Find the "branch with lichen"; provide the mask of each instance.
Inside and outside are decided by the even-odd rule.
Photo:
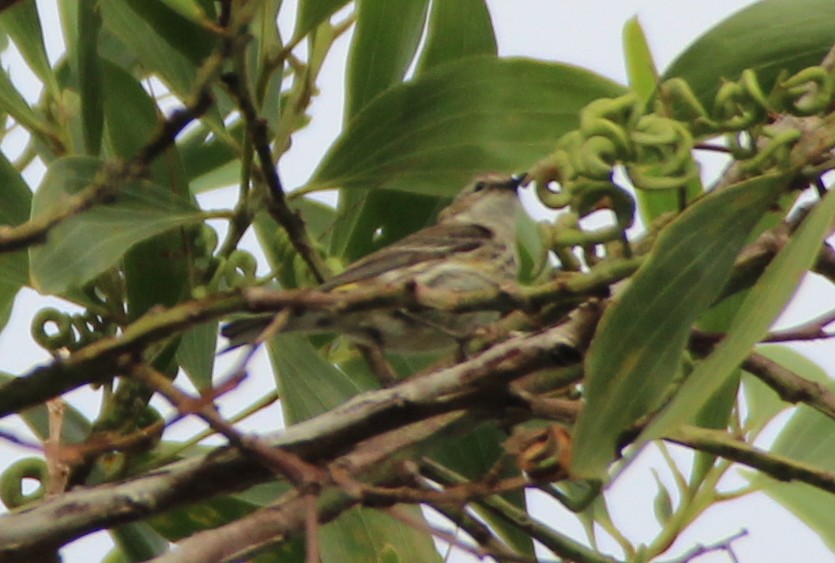
[[[509,397],[500,391],[514,380],[534,371],[550,367],[558,370],[576,363],[591,337],[602,310],[600,304],[589,304],[576,310],[566,322],[534,334],[519,336],[498,344],[469,360],[407,380],[392,388],[363,393],[332,410],[288,428],[277,438],[263,440],[272,448],[279,448],[302,458],[308,463],[324,463],[353,444],[363,444],[351,455],[375,456],[384,450],[388,456],[404,447],[411,447],[442,432],[463,432],[471,430],[474,421],[486,415],[485,405],[506,403]],[[212,495],[242,490],[274,476],[258,459],[233,447],[226,447],[203,457],[178,462],[120,483],[72,491],[45,501],[22,512],[0,518],[0,549],[26,549],[45,544],[63,543],[93,530],[143,518]],[[376,468],[380,461],[363,461],[339,462],[350,475],[369,477],[363,468]],[[563,384],[576,380],[576,372],[566,370],[570,376]],[[73,513],[72,518],[60,517],[69,511]]]

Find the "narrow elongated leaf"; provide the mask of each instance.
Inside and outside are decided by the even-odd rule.
[[[20,174],[1,152],[0,155],[0,225],[12,226],[25,222],[29,217],[32,195],[29,189]],[[6,326],[15,297],[20,287],[29,283],[28,267],[28,253],[22,250],[14,253],[0,254],[0,329]]]
[[[134,244],[174,227],[201,220],[202,213],[189,202],[156,185],[143,181],[135,181],[122,187],[112,203],[95,207],[66,220],[51,231],[47,243],[30,249],[30,270],[33,286],[43,293],[61,293],[74,286],[81,285],[115,264]],[[61,206],[65,198],[78,192],[90,183],[102,165],[99,160],[87,157],[69,157],[55,161],[51,164],[33,201],[33,217]],[[164,268],[165,264],[158,264],[157,268]]]
[[[160,229],[158,237],[145,238],[125,254],[124,267],[129,316],[136,319],[156,304],[172,305],[184,297],[189,289],[188,259],[190,238],[180,231],[166,232]],[[153,100],[132,75],[110,61],[103,61],[102,74],[105,93],[104,106],[107,145],[112,153],[126,159],[138,154],[156,133],[158,125],[157,109]],[[172,193],[169,197],[189,198],[186,176],[176,145],[166,148],[164,155],[150,163],[151,178],[157,186],[164,187]],[[124,112],[125,107],[133,108],[131,112]]]
[[[99,3],[104,26],[126,44],[133,54],[150,70],[159,74],[174,91],[181,95],[188,94],[197,75],[197,65],[210,52],[213,41],[208,33],[157,0],[103,0]]]
[[[319,539],[321,543],[323,563],[341,563],[346,561],[346,554],[350,554],[349,561],[411,561],[431,563],[441,563],[443,559],[435,547],[431,537],[428,533],[421,533],[379,510],[355,508],[346,512],[334,521],[321,528]],[[411,518],[421,522],[422,515],[417,507],[403,507]]]
[[[422,194],[381,190],[355,190],[347,189],[342,191],[342,198],[339,205],[339,220],[331,240],[331,252],[349,263],[377,249],[392,243],[425,226],[431,222],[431,218],[448,202],[447,198],[432,197]]]
[[[763,338],[774,321],[796,291],[802,277],[814,263],[835,213],[835,192],[830,192],[804,221],[789,242],[767,268],[759,281],[750,291],[723,340],[709,357],[701,363],[687,379],[671,402],[643,433],[639,440],[647,440],[659,437],[687,420],[688,414],[702,407],[705,399],[724,383],[729,375],[743,360],[757,342]]]
[[[390,87],[402,81],[415,55],[424,27],[428,2],[424,0],[363,0],[357,3],[358,20],[352,42],[346,75],[346,122],[352,118],[375,97]],[[426,202],[412,196],[401,197],[402,201],[389,201],[369,191],[343,190],[340,196],[339,213],[335,222],[332,253],[352,261],[370,252],[372,235],[380,230],[388,237],[390,229],[384,229],[382,223],[389,219],[393,225],[422,225],[426,218]],[[397,209],[408,209],[411,221],[402,221],[405,215],[390,212]],[[399,25],[391,25],[396,20]]]
[[[475,57],[444,65],[429,72],[412,82],[394,87],[378,97],[351,121],[324,158],[309,187],[321,188],[339,186],[383,188],[437,195],[452,195],[476,173],[491,170],[517,171],[525,168],[549,152],[561,134],[577,125],[577,112],[592,99],[622,94],[623,88],[595,74],[571,66],[518,59],[497,59],[493,57]]]
[[[278,382],[285,420],[288,425],[308,418],[335,407],[360,392],[377,387],[377,383],[366,373],[359,371],[349,373],[338,369],[323,358],[304,337],[292,334],[281,334],[267,344]],[[346,553],[351,553],[351,560],[364,561],[396,560],[439,561],[439,555],[429,535],[409,527],[378,511],[353,508],[320,530],[323,562],[344,562]],[[421,519],[420,511],[413,507],[409,512],[413,518]]]
[[[637,15],[627,21],[623,30],[623,43],[626,68],[630,87],[637,93],[642,101],[646,102],[651,98],[658,84],[659,74],[654,61],[642,26]]]
[[[0,152],[0,225],[13,226],[25,222],[29,217],[31,207],[32,193],[20,174],[4,155]],[[28,284],[28,257],[25,251],[0,255],[0,280],[19,286]]]
[[[109,532],[116,544],[128,561],[145,561],[151,559],[168,551],[168,541],[145,522],[134,522],[117,527]]]
[[[783,427],[771,448],[771,452],[830,471],[835,471],[835,434],[831,418],[809,407],[801,405]],[[835,526],[835,502],[818,488],[799,482],[781,482],[767,478],[760,474],[756,474],[749,479],[772,498],[784,506],[819,534],[821,539],[831,550],[835,552],[835,536],[831,533]],[[782,364],[803,377],[825,386],[831,391],[835,391],[835,386],[825,370],[807,358],[785,347],[777,348],[768,345],[766,352],[773,359],[780,359]],[[772,407],[766,412],[773,415],[776,409]]]
[[[481,55],[497,55],[497,45],[488,7],[483,0],[448,0],[441,2],[433,2],[430,15],[426,41],[418,66],[417,74],[421,74],[436,66],[464,58]]]
[[[59,94],[58,84],[49,62],[44,43],[43,33],[35,0],[24,0],[0,12],[0,25],[11,38],[20,51],[27,64],[46,87],[52,96],[57,98]]]
[[[99,10],[93,3],[81,2],[78,6],[78,34],[76,47],[72,61],[78,78],[78,86],[81,99],[81,117],[85,151],[92,156],[97,156],[100,150],[104,120],[104,106],[102,94],[102,81],[100,63],[98,52],[98,41],[101,19]]]
[[[4,281],[0,281],[0,330],[2,330],[7,324],[10,318],[15,298],[20,288],[20,286],[16,284]]]
[[[754,69],[763,87],[768,91],[781,70],[797,71],[808,66],[819,64],[832,45],[832,39],[835,35],[835,3],[828,0],[764,0],[738,12],[710,30],[699,38],[671,64],[664,74],[664,79],[681,76],[690,84],[697,97],[709,108],[723,79],[736,80],[745,68]]]
[[[0,69],[0,112],[9,114],[13,118],[30,132],[35,133],[47,131],[48,127],[29,105],[25,99],[15,87],[11,81],[5,69]]]
[[[375,97],[391,86],[401,82],[415,55],[425,22],[428,0],[359,0],[357,4],[357,23],[352,42],[346,75],[346,121],[355,115]],[[398,25],[391,25],[396,20]]]
[[[298,9],[298,13],[296,27],[294,33],[294,38],[298,39],[306,35],[346,4],[349,0],[300,0]]]
[[[270,341],[268,346],[271,361],[274,367],[287,425],[307,419],[333,408],[341,404],[358,393],[377,387],[372,378],[366,375],[357,378],[357,373],[352,376],[340,370],[324,359],[312,345],[304,337],[294,334],[281,334]]]
[[[201,324],[190,329],[183,334],[176,353],[176,361],[185,372],[189,379],[196,388],[200,390],[206,389],[211,387],[216,346],[218,333],[217,328],[217,322]]]
[[[575,427],[572,472],[578,477],[601,478],[614,455],[617,437],[639,418],[658,408],[680,366],[680,360],[692,323],[709,306],[728,278],[736,255],[751,231],[771,204],[779,195],[782,177],[773,175],[753,179],[706,197],[689,208],[661,233],[647,261],[633,278],[630,284],[608,309],[601,322],[586,359],[586,406]],[[692,391],[708,396],[716,389]]]
[[[159,0],[174,11],[198,25],[207,20],[207,16],[201,4],[198,0]]]

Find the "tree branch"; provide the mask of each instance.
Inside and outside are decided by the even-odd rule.
[[[340,454],[361,441],[372,442],[381,450],[398,443],[396,439],[408,440],[397,429],[414,433],[437,432],[436,424],[448,429],[460,423],[460,430],[471,430],[474,420],[460,412],[461,408],[477,409],[481,416],[502,411],[483,407],[505,400],[497,390],[529,372],[548,367],[577,363],[590,339],[602,310],[602,304],[596,302],[579,308],[563,323],[534,334],[511,338],[462,363],[413,378],[391,388],[361,394],[332,410],[288,428],[277,438],[267,441],[271,447],[281,448],[303,458],[308,463],[319,463]],[[94,530],[144,518],[187,503],[203,500],[212,496],[244,489],[273,476],[261,464],[231,448],[222,448],[204,457],[182,461],[118,484],[108,484],[88,489],[71,491],[15,514],[0,517],[0,556],[12,550],[22,550],[44,545],[58,546]],[[364,466],[374,468],[380,465],[379,460],[357,462],[359,449],[351,453],[359,468],[350,468],[349,474],[359,474]],[[337,503],[340,511],[353,503],[343,500]],[[365,457],[374,457],[378,452],[367,447]]]
[[[750,467],[781,481],[800,481],[831,493],[835,493],[835,473],[791,458],[759,449],[731,436],[724,431],[685,426],[667,435],[664,439],[701,451],[708,452]]]

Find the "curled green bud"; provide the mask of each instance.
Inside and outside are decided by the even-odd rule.
[[[39,345],[48,350],[52,351],[56,351],[62,348],[71,348],[75,346],[76,342],[76,335],[74,334],[71,316],[54,308],[44,308],[37,313],[33,319],[31,327],[31,334],[33,338]]]
[[[10,510],[40,499],[44,496],[49,476],[47,466],[44,460],[40,458],[25,458],[14,463],[5,470],[0,478],[0,499]],[[23,484],[26,479],[38,481],[38,487],[30,493],[23,493]]]

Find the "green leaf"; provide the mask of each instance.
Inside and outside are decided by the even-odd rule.
[[[281,107],[286,100],[287,92],[282,91],[282,83],[286,69],[284,65],[271,65],[267,62],[279,59],[284,48],[277,23],[283,0],[268,0],[260,2],[249,28],[253,38],[253,44],[249,51],[250,75],[256,84],[252,85],[260,115],[267,120],[268,131],[275,132],[281,119]],[[266,80],[264,73],[268,73]]]
[[[626,67],[630,88],[637,93],[641,100],[645,103],[649,101],[654,93],[658,84],[659,74],[653,58],[642,26],[637,15],[627,21],[623,30],[623,44]]]
[[[131,241],[135,246],[125,253],[124,267],[129,317],[135,319],[157,304],[170,306],[182,299],[189,290],[189,239],[184,232],[159,229],[156,237],[143,236],[141,240]],[[115,64],[105,61],[102,66],[105,91],[104,105],[107,147],[111,153],[126,159],[137,155],[155,135],[158,127],[157,109],[153,100],[134,77]],[[172,145],[166,149],[162,156],[150,163],[150,173],[157,186],[164,186],[169,192],[168,198],[189,198],[186,175],[176,147]],[[168,223],[170,227],[181,226],[185,222]],[[123,111],[125,107],[131,107],[131,112]]]
[[[586,358],[586,406],[576,425],[573,440],[572,475],[587,478],[602,478],[614,454],[619,435],[641,417],[660,407],[680,366],[681,358],[693,322],[712,302],[727,280],[739,250],[761,217],[778,196],[784,180],[782,176],[773,175],[752,179],[706,197],[692,205],[662,231],[647,260],[624,291],[607,310],[601,321]],[[691,392],[709,397],[716,387],[709,390],[699,389]]]
[[[832,418],[802,404],[786,423],[775,440],[770,452],[833,472],[835,468],[835,435]],[[835,551],[835,536],[831,533],[835,526],[835,505],[832,501],[832,496],[822,492],[819,488],[796,482],[781,482],[767,478],[761,474],[755,474],[750,480],[762,488],[765,493],[788,509],[819,534],[820,538],[831,550]],[[767,346],[767,353],[771,356],[782,356],[781,362],[800,376],[823,385],[835,392],[835,386],[826,371],[807,358],[787,348]]]
[[[44,293],[62,293],[70,288],[85,283],[112,266],[136,243],[175,227],[202,220],[202,213],[188,201],[173,194],[168,190],[146,181],[134,181],[123,185],[111,203],[94,207],[65,221],[50,231],[46,244],[30,248],[30,273],[34,287]],[[91,183],[102,164],[98,159],[87,157],[68,157],[54,161],[50,166],[33,201],[33,217],[45,214],[62,205],[65,200]],[[157,268],[166,266],[158,263]]]
[[[392,189],[435,195],[454,195],[475,173],[490,169],[509,171],[522,170],[549,152],[560,135],[576,126],[578,111],[594,98],[621,95],[623,88],[592,73],[570,66],[519,59],[497,59],[493,57],[475,57],[444,65],[429,72],[412,82],[392,87],[373,101],[350,122],[326,155],[308,187],[319,189],[336,186]]]
[[[151,559],[168,551],[168,541],[145,522],[133,522],[110,530],[110,534],[122,554],[127,557],[126,561],[145,561]]]
[[[526,285],[531,285],[542,278],[547,272],[548,251],[541,234],[538,222],[526,213],[522,213],[518,220],[516,233],[519,258],[519,281]]]
[[[297,20],[295,30],[293,36],[293,41],[298,40],[309,33],[333,14],[349,2],[347,0],[299,0]]]
[[[726,335],[710,356],[700,364],[684,383],[670,403],[642,434],[640,441],[656,438],[687,420],[688,414],[703,406],[704,399],[725,383],[726,379],[744,359],[756,343],[763,338],[774,321],[794,294],[803,276],[814,263],[835,213],[835,192],[830,192],[816,207],[804,221],[788,243],[766,269],[758,282],[750,291]]]
[[[346,72],[346,97],[345,110],[346,120],[350,120],[375,97],[390,87],[401,82],[415,55],[422,34],[429,0],[357,0],[357,22],[352,41]]]
[[[338,209],[338,220],[335,226],[334,235],[331,239],[331,254],[342,258],[349,263],[377,249],[392,243],[427,225],[434,216],[448,199],[410,193],[385,190],[354,190],[348,189],[342,191]]]
[[[357,5],[357,24],[352,41],[346,74],[346,87],[345,118],[347,122],[373,99],[390,87],[402,81],[416,53],[425,23],[428,2],[424,0],[361,0]],[[332,254],[352,261],[368,253],[371,248],[371,238],[384,221],[389,218],[389,226],[404,224],[399,220],[407,216],[423,225],[427,215],[426,202],[407,197],[402,202],[386,201],[372,192],[343,190],[340,194],[340,204],[334,231]],[[381,208],[388,210],[408,209],[410,213],[381,213]],[[392,21],[398,21],[398,25],[391,25]]]
[[[78,32],[77,43],[71,62],[74,66],[78,79],[79,94],[81,99],[81,119],[86,153],[92,156],[99,156],[104,120],[104,104],[102,92],[102,83],[100,59],[98,53],[98,39],[101,26],[101,17],[97,6],[93,3],[82,1],[78,7]]]
[[[183,333],[176,354],[176,361],[185,372],[192,384],[199,390],[211,388],[215,353],[218,333],[217,322],[199,324]]]
[[[809,66],[819,64],[831,47],[835,31],[835,4],[829,0],[764,0],[736,13],[701,36],[669,66],[663,78],[682,77],[689,83],[695,94],[707,107],[711,107],[715,95],[723,80],[737,80],[744,69],[751,68],[755,71],[764,90],[770,89],[781,70],[796,71]]]
[[[0,68],[0,112],[9,114],[12,117],[32,134],[43,134],[49,131],[49,127],[42,120],[29,105],[25,98],[20,94],[11,81],[9,76],[6,70]]]
[[[83,442],[90,434],[90,423],[81,412],[70,405],[65,405],[61,433],[61,443],[76,444]],[[50,438],[49,423],[49,414],[46,405],[42,404],[20,412],[20,416],[29,429],[42,441]],[[17,377],[0,371],[0,383],[5,384]]]
[[[173,11],[186,18],[192,22],[199,25],[207,21],[207,15],[201,3],[197,0],[159,0]]]
[[[351,561],[403,562],[416,561],[429,563],[442,561],[441,557],[434,545],[430,534],[412,528],[378,510],[355,508],[344,513],[334,521],[321,528],[319,538],[321,546],[323,563],[340,563],[346,561],[346,554],[351,554],[347,559]],[[418,507],[404,506],[407,515],[416,521],[422,521],[422,516]]]
[[[464,58],[481,55],[497,55],[497,45],[488,7],[483,0],[446,0],[442,2],[433,2],[429,19],[426,42],[419,61],[417,74],[419,75],[436,66]]]
[[[506,453],[502,445],[508,436],[494,424],[482,424],[474,427],[471,432],[457,436],[445,436],[438,439],[429,456],[446,467],[471,480],[476,481],[485,476]],[[530,556],[534,556],[534,547],[530,536],[519,529],[517,525],[511,524],[488,509],[480,509],[476,505],[473,509],[511,546],[519,552]],[[525,495],[520,491],[512,491],[501,496],[524,512],[526,509]],[[520,473],[519,469],[511,464],[505,464],[505,469],[498,477],[503,478],[517,477]]]
[[[182,96],[189,94],[198,74],[198,65],[211,51],[215,39],[209,33],[157,0],[101,0],[99,4],[104,26],[122,41],[147,69],[158,74],[175,92]]]
[[[306,338],[296,334],[280,334],[268,343],[269,354],[277,379],[285,420],[288,425],[307,419],[336,407],[360,392],[379,387],[370,376],[356,372],[350,374],[340,370],[322,357]]]
[[[20,174],[4,154],[0,153],[0,225],[14,226],[22,223],[29,219],[32,197],[32,193]],[[0,255],[0,280],[19,286],[25,285],[29,283],[28,268],[28,254],[24,251]]]
[[[292,334],[280,334],[268,343],[268,351],[277,377],[285,420],[288,425],[312,417],[335,407],[362,391],[378,387],[377,382],[363,370],[342,371],[324,359],[304,336]],[[320,533],[323,561],[344,561],[345,553],[351,553],[351,560],[364,561],[402,560],[431,561],[438,560],[438,554],[428,534],[413,529],[375,510],[352,509],[321,529]],[[410,515],[417,520],[422,519],[419,509],[409,508]]]
[[[60,93],[57,81],[48,59],[44,43],[43,34],[35,0],[23,0],[5,9],[0,12],[0,25],[14,42],[27,64],[46,87],[54,99],[59,99]]]
[[[380,247],[395,241],[428,223],[444,202],[432,198],[402,193],[383,193],[376,191],[349,190],[340,193],[340,212],[334,230],[331,252],[351,262]],[[450,0],[433,3],[426,43],[416,74],[420,75],[433,66],[470,56],[497,53],[488,11],[481,2]],[[401,38],[389,41],[401,45],[402,56],[396,65],[389,62],[391,77],[398,71],[401,79],[411,59]],[[389,61],[393,58],[385,53],[391,49],[378,47],[373,55]],[[415,13],[411,31],[418,30],[425,18]],[[376,42],[376,35],[372,35],[364,43]],[[351,64],[361,67],[360,62],[352,59]],[[387,20],[378,24],[391,28]]]
[[[5,328],[11,316],[15,298],[20,288],[20,286],[16,284],[3,281],[0,281],[0,330]]]
[[[235,184],[240,181],[241,169],[239,154],[234,147],[230,145],[230,139],[241,139],[244,131],[244,125],[241,121],[230,127],[228,138],[222,138],[216,135],[211,135],[207,125],[201,124],[186,133],[178,139],[178,148],[188,180],[194,193],[200,193],[214,189]]]

